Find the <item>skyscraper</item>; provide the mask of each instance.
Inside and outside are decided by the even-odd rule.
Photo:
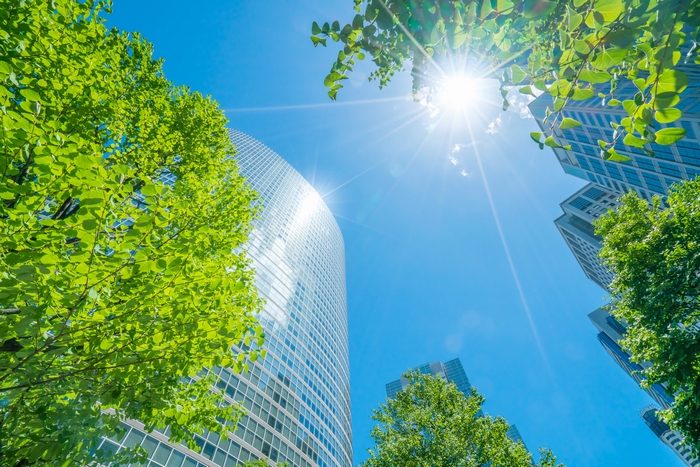
[[[571,145],[571,150],[553,149],[565,172],[620,194],[634,189],[642,198],[649,200],[654,193],[665,196],[672,184],[685,179],[693,179],[700,174],[700,67],[690,67],[683,71],[690,76],[690,83],[683,93],[683,102],[679,107],[684,116],[670,125],[654,124],[658,127],[675,126],[684,128],[687,132],[686,138],[673,145],[664,146],[653,143],[646,146],[655,153],[653,158],[641,149],[627,146],[619,140],[615,150],[633,159],[629,162],[621,163],[605,161],[601,158],[597,140],[612,141],[614,131],[610,122],[618,123],[628,114],[620,107],[602,106],[599,100],[571,101],[563,111],[563,116],[578,120],[583,126],[563,131],[555,127],[555,134],[563,146]],[[543,123],[547,106],[552,107],[551,95],[544,93],[530,104],[530,110],[541,129],[549,128],[549,124]],[[638,91],[632,83],[625,80],[615,92],[615,98],[619,100],[632,99]]]
[[[625,327],[613,317],[609,315],[605,308],[601,307],[588,315],[592,323],[599,332],[597,336],[599,341],[605,350],[622,369],[633,379],[638,383],[642,382],[642,378],[639,373],[644,369],[644,366],[631,361],[629,355],[618,344],[625,332]],[[673,397],[667,393],[666,389],[662,385],[656,384],[645,390],[654,400],[658,404],[664,408],[669,408],[673,401]]]
[[[659,420],[656,415],[658,409],[652,406],[642,410],[642,417],[647,425],[662,442],[672,449],[684,463],[689,467],[696,467],[700,465],[700,461],[692,457],[690,448],[685,445],[681,436],[676,432],[671,430],[667,424]]]
[[[267,302],[259,321],[265,328],[267,357],[252,364],[247,374],[235,374],[227,368],[204,369],[216,376],[217,386],[230,403],[241,401],[248,411],[229,440],[223,440],[212,432],[195,438],[202,452],[194,452],[182,445],[169,443],[166,431],[146,434],[138,420],[123,425],[130,431],[119,440],[104,440],[102,447],[112,451],[139,444],[149,452],[149,466],[180,467],[201,467],[230,466],[265,457],[275,463],[285,461],[292,466],[348,467],[352,465],[350,397],[344,246],[341,232],[332,214],[316,191],[292,167],[269,148],[246,134],[231,129],[230,136],[237,149],[236,157],[241,172],[261,197],[264,209],[247,244],[249,255],[254,264],[258,289]]]
[[[599,238],[595,233],[592,222],[609,209],[617,206],[617,199],[619,195],[605,188],[589,183],[575,193],[560,204],[564,214],[555,220],[555,224],[588,278],[604,289],[609,285],[613,278],[612,274],[606,267],[602,265],[598,257],[598,253],[602,246]]]
[[[466,395],[470,394],[471,385],[467,377],[460,360],[458,358],[445,362],[444,364],[438,361],[417,366],[413,369],[418,371],[422,374],[430,375],[441,378],[454,383],[461,392]],[[409,383],[408,379],[401,375],[400,379],[386,384],[387,398],[394,398],[399,391],[406,388]]]
[[[460,360],[458,358],[445,362],[444,364],[439,361],[431,363],[425,363],[412,369],[417,370],[422,374],[430,375],[444,379],[455,384],[458,390],[466,396],[470,395],[471,389],[471,385],[464,370]],[[396,394],[407,387],[410,382],[402,374],[399,379],[386,384],[387,398],[394,398]],[[516,426],[511,424],[506,435],[514,441],[525,444]]]

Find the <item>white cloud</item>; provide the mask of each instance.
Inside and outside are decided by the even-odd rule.
[[[450,155],[449,160],[453,165],[457,165],[458,164],[458,160],[455,157],[451,156]]]
[[[477,145],[478,141],[471,141],[473,142],[467,144],[463,143],[459,143],[455,145],[451,152],[454,154],[458,152],[463,148],[467,148],[472,147]]]
[[[465,177],[469,174],[465,171],[467,170],[463,170],[459,173],[463,176]]]
[[[518,93],[508,97],[508,101],[510,104],[513,111],[517,112],[521,119],[527,119],[534,118],[529,109],[527,105],[535,99],[532,95],[525,95]]]
[[[495,118],[492,122],[490,122],[486,130],[486,133],[491,134],[495,134],[499,132],[502,126],[503,122],[500,116]]]
[[[429,88],[425,87],[421,89],[415,94],[417,99],[421,105],[427,108],[429,115],[431,119],[436,117],[440,113],[440,109],[429,100]]]

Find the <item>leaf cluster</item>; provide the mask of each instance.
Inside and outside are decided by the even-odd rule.
[[[396,395],[395,399],[389,399],[373,412],[372,419],[378,423],[370,432],[376,446],[369,450],[369,458],[361,467],[479,467],[485,465],[508,467],[529,467],[533,465],[532,456],[521,442],[515,442],[506,436],[510,425],[501,417],[493,418],[482,413],[483,397],[474,390],[466,397],[453,383],[414,371],[407,374],[410,384]],[[549,451],[543,448],[539,465],[543,467],[563,467]]]
[[[620,345],[632,355],[633,361],[652,364],[643,370],[646,385],[661,384],[675,397],[672,407],[660,413],[673,429],[682,433],[697,455],[700,451],[700,196],[700,179],[677,185],[669,195],[664,209],[660,198],[656,197],[651,206],[632,192],[623,197],[617,211],[610,211],[596,222],[596,232],[603,237],[603,246],[600,255],[604,263],[615,275],[609,290],[614,298],[610,306],[610,313],[628,328]]]
[[[523,94],[549,93],[553,98],[544,120],[551,128],[530,135],[540,145],[561,148],[555,137],[557,123],[562,131],[577,121],[561,122],[561,111],[572,100],[602,99],[602,105],[623,106],[628,116],[615,125],[613,141],[600,141],[601,155],[606,160],[621,161],[629,160],[615,151],[616,142],[623,137],[626,144],[647,150],[647,143],[671,144],[685,135],[683,128],[660,128],[682,117],[677,107],[688,84],[688,75],[682,70],[700,63],[697,44],[700,37],[700,0],[562,0],[355,0],[356,17],[342,28],[338,22],[312,25],[312,42],[325,45],[328,37],[343,47],[325,80],[329,96],[334,99],[357,61],[369,55],[376,67],[369,79],[379,81],[380,87],[386,85],[394,74],[410,63],[414,95],[423,88],[432,93],[457,62],[463,61],[480,73],[485,67],[486,75],[499,79],[504,111],[510,106],[506,96],[514,89]],[[617,100],[616,95],[623,85],[635,88],[632,99]]]
[[[125,462],[144,453],[134,451],[112,458],[96,449],[101,436],[118,434],[119,419],[140,419],[148,430],[169,427],[172,439],[194,446],[192,435],[206,429],[222,433],[241,416],[242,408],[229,405],[197,372],[204,367],[229,366],[240,372],[259,356],[264,334],[255,317],[261,308],[244,244],[258,211],[257,196],[238,173],[223,114],[216,102],[185,87],[176,87],[163,76],[161,61],[152,59],[153,46],[138,35],[107,29],[102,14],[109,11],[108,3],[92,0],[0,0],[0,465],[81,465],[96,461]],[[232,344],[248,344],[235,354]]]

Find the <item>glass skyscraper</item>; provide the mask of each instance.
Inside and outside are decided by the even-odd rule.
[[[463,393],[465,396],[469,396],[471,392],[471,386],[460,360],[457,358],[443,363],[439,361],[420,365],[412,369],[418,371],[422,374],[431,375],[445,380],[454,383],[459,391]],[[388,398],[394,398],[396,394],[407,387],[410,383],[408,379],[402,375],[399,379],[386,384],[386,392]],[[506,435],[514,441],[525,444],[516,426],[511,424]],[[482,416],[482,411],[478,413]]]
[[[196,438],[200,453],[168,442],[167,431],[146,434],[138,420],[123,425],[130,431],[122,439],[103,440],[102,448],[114,450],[139,444],[149,452],[149,467],[227,467],[264,457],[275,463],[288,462],[291,466],[348,467],[352,466],[350,391],[344,245],[340,230],[331,212],[308,182],[276,153],[255,139],[238,131],[230,130],[230,136],[237,149],[236,157],[241,173],[261,196],[264,209],[247,245],[256,273],[257,287],[267,303],[259,321],[265,328],[267,357],[251,365],[248,374],[235,374],[227,368],[204,369],[216,376],[217,386],[225,395],[229,403],[242,402],[248,412],[227,441],[210,432]]]

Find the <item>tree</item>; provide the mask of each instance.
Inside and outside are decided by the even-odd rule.
[[[651,206],[632,192],[622,197],[617,211],[610,211],[596,222],[596,232],[604,238],[600,255],[605,265],[615,274],[610,289],[613,300],[609,307],[612,315],[627,326],[621,345],[637,363],[650,362],[651,366],[643,371],[645,385],[662,384],[676,397],[671,409],[660,412],[663,419],[675,430],[683,434],[696,453],[700,452],[700,179],[676,185],[669,195],[664,209],[660,197],[655,197]]]
[[[556,125],[562,130],[581,125],[578,121],[563,116],[561,111],[570,100],[601,99],[602,105],[623,106],[628,116],[613,125],[617,131],[612,141],[600,141],[601,155],[605,160],[624,161],[629,159],[614,150],[616,143],[624,138],[624,144],[647,150],[647,143],[671,144],[685,136],[685,129],[677,127],[660,128],[682,117],[677,107],[688,84],[688,75],[680,70],[687,64],[700,63],[697,44],[700,36],[700,0],[390,0],[354,0],[357,13],[351,23],[341,27],[338,21],[312,26],[312,42],[326,46],[327,37],[342,44],[342,49],[324,81],[333,100],[357,61],[369,54],[377,69],[369,76],[383,87],[409,61],[411,68],[414,95],[424,87],[430,93],[440,88],[442,80],[457,68],[468,67],[475,75],[496,77],[500,80],[504,111],[508,106],[507,93],[516,86],[520,93],[533,95],[536,89],[553,95],[553,107],[547,111],[548,130],[530,135],[541,146],[561,147],[552,135]],[[617,99],[621,85],[626,82],[637,90],[633,98]]]
[[[522,443],[513,441],[507,435],[509,424],[501,417],[494,418],[480,413],[485,399],[475,391],[465,397],[453,383],[428,375],[413,372],[406,375],[410,382],[406,389],[399,392],[394,399],[389,399],[373,412],[372,419],[379,423],[370,431],[376,446],[368,451],[370,456],[361,467],[476,467],[488,465],[495,467],[529,467],[533,465],[531,455]],[[539,465],[550,467],[563,467],[549,451],[543,449]]]
[[[140,419],[148,430],[169,427],[173,442],[185,441],[194,448],[193,434],[207,429],[224,434],[243,412],[238,406],[230,406],[196,373],[204,367],[229,366],[240,371],[258,357],[264,334],[255,317],[261,308],[244,244],[258,211],[257,196],[238,173],[223,114],[216,102],[184,87],[176,87],[163,76],[161,61],[152,59],[152,45],[137,35],[106,29],[102,15],[109,12],[106,2],[87,0],[0,0],[0,294],[0,466],[77,465],[110,460],[109,454],[95,450],[101,436],[117,435],[119,419]],[[241,343],[237,355],[230,347]]]

